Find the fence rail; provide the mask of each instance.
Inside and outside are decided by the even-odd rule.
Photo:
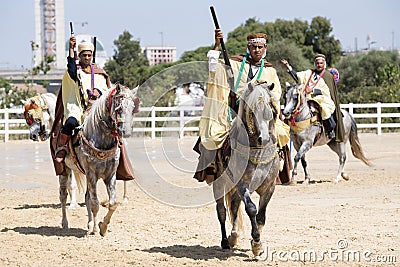
[[[178,133],[181,138],[187,133],[193,132],[198,132],[198,123],[201,117],[202,107],[142,107],[139,113],[133,118],[133,133],[142,133],[148,135],[152,138],[156,138],[157,133],[170,132]],[[348,110],[351,115],[355,118],[359,129],[363,129],[376,130],[377,134],[381,136],[383,128],[400,128],[400,103],[385,103],[357,104],[352,103],[348,104],[342,104],[341,108]],[[16,109],[0,109],[0,140],[3,139],[7,143],[10,139],[10,135],[25,135],[28,139],[29,131],[23,116],[23,108]],[[389,117],[392,122],[386,122]]]

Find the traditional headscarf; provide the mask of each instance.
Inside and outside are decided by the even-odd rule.
[[[94,46],[93,44],[89,42],[84,41],[78,45],[78,54],[79,54],[83,51],[89,51],[93,52],[94,50]]]
[[[326,68],[326,58],[324,54],[316,54],[314,57],[314,66],[316,65],[316,61],[319,60],[321,60],[321,58],[324,62],[324,68]]]
[[[266,34],[262,33],[256,33],[254,34],[249,34],[247,37],[248,44],[247,49],[247,54],[251,55],[250,54],[249,46],[255,44],[261,44],[265,46],[266,46],[267,40],[268,38]],[[262,56],[263,59],[266,55],[266,52],[264,52]]]
[[[249,34],[247,37],[248,45],[257,44],[262,44],[266,45],[267,41],[268,38],[266,34],[262,33],[256,33],[254,34]]]

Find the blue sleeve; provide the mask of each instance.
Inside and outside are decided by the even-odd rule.
[[[68,56],[67,59],[67,67],[68,73],[71,79],[75,81],[76,83],[77,79],[77,67],[75,58]]]

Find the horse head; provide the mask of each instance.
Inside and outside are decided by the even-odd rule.
[[[139,111],[139,107],[140,99],[136,96],[138,87],[131,90],[127,87],[116,83],[116,87],[110,92],[109,105],[109,113],[114,122],[116,132],[119,136],[128,137],[132,134],[132,125],[133,115]]]
[[[272,104],[272,98],[270,92],[273,88],[274,84],[269,85],[265,82],[259,81],[254,82],[250,82],[245,89],[241,97],[238,115],[241,119],[246,127],[249,140],[251,146],[262,146],[269,142],[271,137],[273,136],[274,118],[274,114]]]
[[[285,104],[283,112],[282,112],[285,117],[288,118],[292,115],[298,113],[299,111],[302,107],[305,102],[305,98],[303,94],[303,85],[298,85],[287,83],[286,82],[285,99]]]
[[[24,116],[27,123],[29,127],[29,138],[34,141],[40,141],[39,140],[45,141],[49,136],[49,132],[46,128],[46,122],[44,116],[43,110],[48,109],[48,105],[43,97],[44,104],[41,103],[40,96],[36,96],[28,99],[24,104]]]

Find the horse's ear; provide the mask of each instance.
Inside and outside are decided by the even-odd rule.
[[[121,88],[119,83],[117,83],[116,86],[116,93],[119,94],[121,90]]]
[[[136,88],[131,89],[131,92],[132,96],[136,96],[137,94],[137,93],[139,86],[134,87]]]

